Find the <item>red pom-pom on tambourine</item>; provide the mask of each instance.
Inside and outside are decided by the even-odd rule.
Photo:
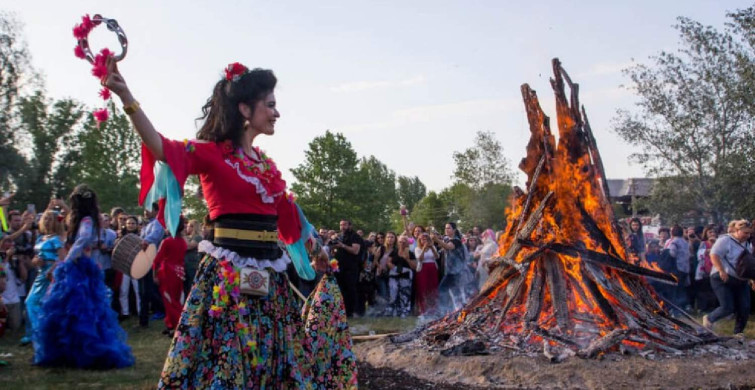
[[[100,80],[104,80],[108,76],[108,72],[106,62],[109,57],[113,57],[115,61],[119,61],[126,57],[128,45],[128,41],[124,32],[115,19],[109,19],[97,14],[91,17],[87,14],[82,17],[82,22],[74,26],[73,30],[73,34],[77,41],[77,45],[74,50],[74,53],[77,58],[88,60],[92,65],[92,75]],[[115,32],[121,47],[121,52],[117,55],[106,48],[101,49],[95,56],[89,46],[88,36],[90,32],[101,24],[105,24],[108,30]],[[108,116],[107,109],[103,108],[94,112],[93,115],[99,124],[107,120]],[[100,97],[107,101],[111,99],[110,91],[105,88],[100,91]]]

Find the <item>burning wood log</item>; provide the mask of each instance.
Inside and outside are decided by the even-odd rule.
[[[570,79],[558,60],[553,60],[554,77],[551,82],[555,95],[559,137],[557,145],[550,128],[550,120],[543,112],[536,93],[525,84],[521,89],[531,133],[526,156],[518,165],[528,176],[526,194],[522,190],[513,198],[507,217],[507,229],[500,239],[498,257],[481,292],[460,311],[429,324],[409,337],[394,337],[398,342],[418,337],[428,344],[448,350],[445,344],[464,345],[464,341],[476,341],[524,352],[541,352],[554,362],[564,353],[591,359],[606,352],[638,353],[648,349],[672,353],[716,338],[696,323],[671,318],[644,278],[676,283],[674,277],[658,270],[638,265],[628,259],[624,241],[608,200],[609,192],[602,160],[583,107],[579,106],[579,86]],[[570,87],[568,98],[564,89]]]
[[[598,354],[607,350],[613,347],[627,337],[629,333],[629,329],[616,329],[602,337],[595,340],[586,347],[578,352],[579,356],[590,358],[594,357]]]

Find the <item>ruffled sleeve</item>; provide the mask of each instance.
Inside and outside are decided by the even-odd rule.
[[[93,232],[93,223],[91,217],[86,217],[81,220],[79,229],[77,233],[75,241],[67,255],[65,261],[79,258],[83,254],[85,249],[89,247],[95,238]]]
[[[142,144],[142,164],[140,173],[141,185],[139,204],[150,208],[154,202],[160,203],[160,219],[164,219],[165,224],[170,232],[171,236],[175,236],[180,217],[182,205],[183,187],[189,175],[208,172],[211,168],[211,158],[217,154],[218,145],[214,143],[191,141],[192,140],[177,141],[166,139],[161,135],[163,147],[164,162],[156,160],[146,145]]]
[[[316,233],[314,228],[307,220],[300,208],[294,201],[292,196],[286,195],[277,204],[279,239],[283,242],[299,276],[306,280],[313,280],[316,276],[315,272],[310,263],[306,244],[308,241],[316,239]]]

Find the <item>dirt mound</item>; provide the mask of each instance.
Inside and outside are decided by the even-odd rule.
[[[553,364],[540,354],[529,356],[515,356],[500,352],[484,356],[454,357],[442,357],[439,352],[403,345],[396,345],[387,340],[356,344],[354,349],[365,372],[360,372],[360,388],[380,388],[417,389],[431,388],[428,382],[438,389],[471,388],[524,388],[557,389],[652,388],[675,389],[702,388],[755,388],[755,374],[752,360],[730,360],[734,357],[717,357],[710,354],[675,356],[625,356],[617,354],[607,354],[601,359],[588,359],[572,358],[558,364]],[[755,343],[750,342],[749,350],[755,349]],[[381,382],[383,374],[387,376],[387,382]]]

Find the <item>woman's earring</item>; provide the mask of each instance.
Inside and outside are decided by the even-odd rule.
[[[246,129],[250,126],[250,121],[247,119],[246,118],[243,124],[243,128]]]

